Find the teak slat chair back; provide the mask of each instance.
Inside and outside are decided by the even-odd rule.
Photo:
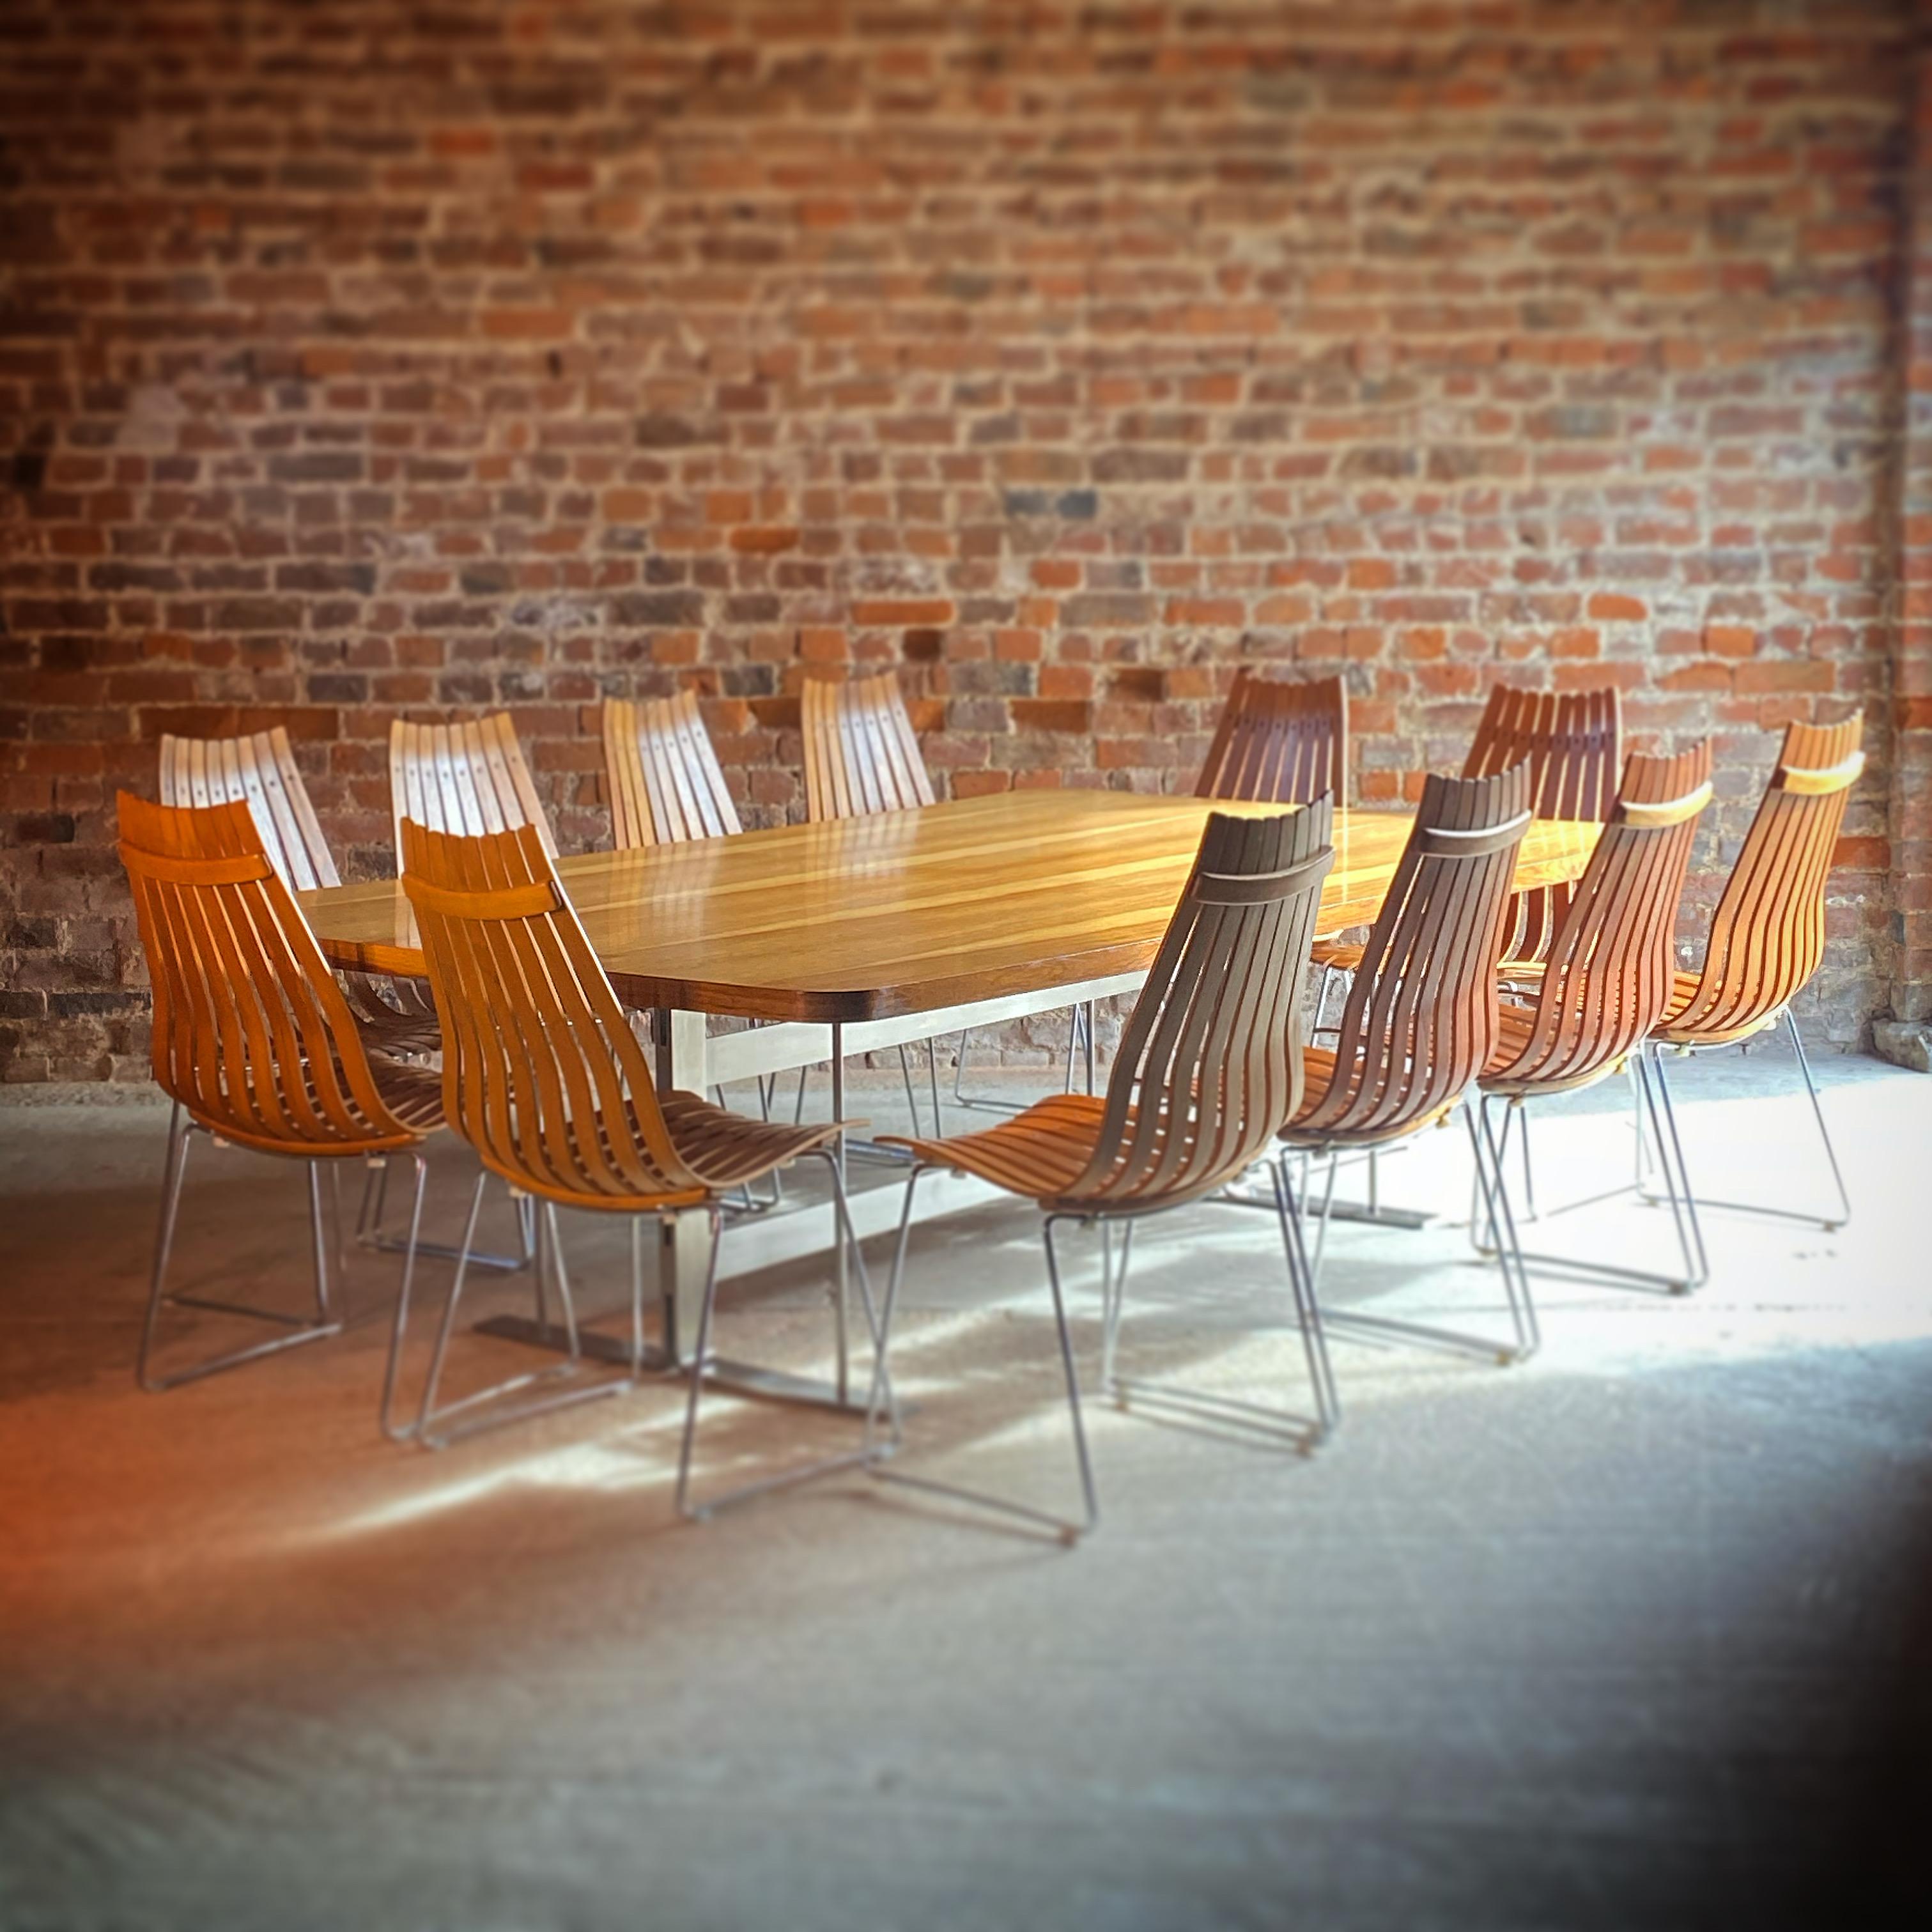
[[[1822,956],[1826,934],[1825,890],[1851,788],[1863,771],[1862,718],[1856,717],[1832,726],[1792,724],[1786,731],[1780,758],[1720,897],[1701,970],[1683,1005],[1658,1028],[1660,1036],[1674,1044],[1721,1043],[1771,1024],[1814,973]]]
[[[444,1040],[443,1104],[448,1122],[476,1150],[484,1166],[513,1185],[563,1204],[636,1210],[641,1195],[676,1206],[704,1201],[706,1186],[679,1154],[667,1127],[644,1054],[555,874],[538,826],[526,824],[476,836],[450,833],[406,820],[402,826],[403,886],[413,909]]]
[[[500,712],[458,724],[426,725],[396,719],[391,726],[390,748],[392,814],[400,870],[401,826],[406,818],[434,830],[476,836],[527,824],[535,829],[546,856],[554,858],[557,848],[508,714]]]
[[[1531,771],[1530,809],[1539,818],[1604,820],[1615,796],[1621,758],[1620,694],[1615,686],[1571,693],[1538,692],[1498,684],[1492,686],[1461,775],[1467,779],[1492,776],[1528,760]],[[1516,897],[1512,934],[1504,943],[1507,958],[1535,961],[1543,958],[1569,898],[1571,887],[1539,888]]]
[[[889,670],[870,677],[841,681],[819,678],[806,679],[800,693],[808,818],[814,822],[920,808],[935,801],[897,676]]]
[[[1322,883],[1333,865],[1332,801],[1325,794],[1317,802],[1278,818],[1210,816],[1190,876],[1120,1042],[1094,1150],[1084,1172],[1066,1191],[1042,1199],[1050,1210],[1150,1211],[1198,1198],[1247,1169],[1300,1104],[1304,1081],[1298,993],[1314,932]]]
[[[247,802],[260,832],[263,850],[287,886],[297,891],[338,886],[341,881],[296,763],[286,728],[277,725],[267,731],[230,738],[198,740],[164,734],[160,742],[159,788],[161,804],[171,807],[204,807],[236,800]]]
[[[1448,1110],[1491,1055],[1496,1037],[1496,970],[1518,846],[1529,823],[1530,768],[1526,762],[1493,777],[1472,780],[1429,774],[1409,839],[1357,968],[1338,1030],[1333,1079],[1307,1115],[1293,1122],[1296,1139],[1330,1144],[1391,1138]]]
[[[1325,794],[1339,802],[1346,799],[1347,711],[1346,687],[1339,676],[1301,681],[1269,678],[1244,667],[1237,674],[1196,787],[1197,796],[1304,805]]]
[[[608,784],[612,806],[615,848],[620,850],[734,834],[742,829],[714,748],[704,728],[696,696],[688,691],[668,698],[640,700],[606,700],[602,712]]]
[[[249,804],[233,800],[195,808],[158,806],[122,793],[118,800],[120,854],[129,877],[153,983],[152,1063],[155,1079],[199,1125],[226,1140],[265,1150],[308,1154],[380,1151],[414,1145],[422,1136],[397,1118],[381,1097],[349,1006],[288,888],[266,854]]]
[[[1548,1090],[1585,1083],[1615,1069],[1643,1040],[1670,1005],[1674,984],[1673,926],[1700,816],[1712,798],[1711,746],[1708,740],[1673,757],[1630,756],[1608,820],[1551,944],[1536,1001],[1508,1062],[1484,1076],[1484,1088],[1498,1093]]]

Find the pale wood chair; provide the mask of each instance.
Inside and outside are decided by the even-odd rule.
[[[225,739],[200,740],[164,734],[160,740],[159,790],[164,806],[200,807],[236,800],[248,805],[266,856],[291,891],[336,886],[342,883],[284,726],[262,732]],[[369,1044],[391,1054],[434,1053],[438,1047],[433,1007],[414,982],[346,972],[338,976]]]
[[[694,1516],[777,1485],[862,1461],[866,1448],[694,1506],[689,1501],[690,1467],[716,1294],[720,1196],[802,1157],[822,1159],[831,1176],[838,1228],[855,1263],[870,1330],[879,1333],[833,1148],[844,1124],[776,1125],[734,1115],[692,1094],[658,1092],[642,1048],[560,882],[534,824],[468,837],[404,821],[403,885],[413,910],[446,1041],[442,1090],[449,1122],[482,1162],[464,1244],[467,1252],[488,1175],[538,1202],[538,1280],[551,1273],[564,1314],[570,1354],[558,1367],[509,1381],[439,1407],[436,1400],[466,1270],[459,1260],[425,1377],[412,1433],[431,1447],[452,1440],[451,1420],[492,1404],[491,1424],[632,1387],[643,1366],[640,1232],[648,1220],[688,1211],[708,1216],[714,1244],[700,1315],[677,1483],[679,1508]],[[580,1341],[556,1224],[559,1205],[632,1217],[631,1374],[504,1411],[498,1399],[579,1365]],[[409,1310],[399,1303],[392,1343],[392,1383],[404,1348]]]
[[[160,1223],[136,1372],[143,1388],[165,1389],[340,1330],[322,1214],[320,1173],[328,1161],[410,1156],[416,1172],[410,1240],[403,1268],[405,1295],[412,1274],[426,1172],[419,1145],[442,1118],[435,1076],[368,1054],[350,1008],[286,885],[268,855],[249,804],[230,800],[194,808],[154,805],[122,792],[117,800],[119,854],[128,874],[153,988],[153,1076],[172,1101]],[[313,1320],[166,1290],[190,1135],[199,1131],[218,1142],[308,1162],[316,1307]],[[148,1368],[164,1304],[214,1310],[281,1324],[292,1331],[160,1378]]]
[[[1498,1036],[1497,975],[1518,846],[1530,822],[1530,767],[1524,762],[1494,777],[1471,780],[1430,775],[1404,853],[1355,970],[1332,1047],[1306,1049],[1307,1097],[1282,1132],[1284,1145],[1328,1161],[1320,1233],[1310,1268],[1311,1298],[1316,1298],[1339,1161],[1345,1152],[1382,1150],[1450,1117],[1494,1052]],[[1499,1260],[1515,1339],[1502,1345],[1364,1312],[1328,1311],[1326,1325],[1377,1340],[1404,1339],[1511,1361],[1528,1358],[1539,1342],[1535,1318],[1508,1202],[1499,1198],[1496,1150],[1474,1108],[1465,1112],[1486,1214],[1499,1229]],[[1301,1210],[1290,1194],[1290,1219],[1299,1231]]]
[[[638,701],[607,698],[602,707],[602,724],[608,784],[612,806],[615,848],[620,850],[664,843],[737,834],[743,829],[693,693],[685,691],[671,698]]]
[[[1701,1202],[1840,1228],[1850,1217],[1851,1204],[1791,1004],[1821,963],[1826,934],[1825,892],[1851,790],[1864,770],[1862,717],[1834,725],[1791,724],[1786,732],[1778,760],[1718,902],[1701,968],[1674,974],[1669,1004],[1652,1034],[1663,1129],[1656,1148],[1668,1186],[1683,1198],[1694,1230],[1699,1202],[1684,1166],[1661,1049],[1685,1054],[1740,1044],[1784,1024],[1786,1028],[1826,1157],[1838,1204],[1825,1215],[1760,1203]]]
[[[1346,802],[1348,735],[1346,687],[1339,676],[1308,680],[1264,677],[1245,666],[1238,672],[1196,786],[1196,795],[1203,798],[1303,804],[1327,794],[1339,805]]]
[[[1210,817],[1194,867],[1124,1034],[1106,1096],[1066,1093],[1040,1101],[1015,1118],[974,1134],[946,1139],[902,1138],[914,1155],[882,1318],[880,1360],[884,1374],[918,1180],[936,1168],[973,1175],[1035,1202],[1044,1215],[1042,1232],[1085,1514],[1067,1522],[1022,1504],[880,1468],[876,1474],[1043,1522],[1070,1541],[1094,1526],[1099,1514],[1054,1236],[1060,1225],[1125,1223],[1120,1265],[1105,1283],[1106,1382],[1114,1393],[1226,1415],[1246,1408],[1244,1424],[1282,1430],[1287,1418],[1204,1394],[1118,1381],[1112,1370],[1134,1220],[1204,1198],[1268,1154],[1280,1126],[1297,1110],[1303,1089],[1298,992],[1332,854],[1332,805],[1327,800],[1276,818]],[[1314,1427],[1294,1431],[1304,1447],[1326,1433],[1331,1384],[1317,1310],[1297,1265],[1279,1170],[1276,1191],[1290,1260],[1289,1277],[1319,1414]]]
[[[554,838],[508,714],[500,712],[452,724],[422,724],[399,719],[392,722],[389,737],[392,815],[400,869],[401,827],[405,818],[433,830],[473,836],[527,824],[535,829],[547,857],[557,856]]]
[[[1498,1187],[1507,1189],[1505,1159],[1511,1127],[1537,1100],[1585,1088],[1627,1070],[1636,1087],[1640,1122],[1663,1142],[1659,1106],[1646,1064],[1645,1042],[1674,998],[1674,925],[1700,817],[1712,798],[1711,746],[1708,740],[1672,757],[1631,756],[1584,875],[1576,884],[1530,989],[1505,998],[1499,1009],[1498,1043],[1479,1081],[1484,1126],[1498,1150]],[[1616,1282],[1688,1290],[1708,1274],[1700,1242],[1673,1186],[1670,1200],[1682,1252],[1682,1272],[1666,1276],[1600,1262],[1546,1255],[1526,1255],[1524,1260]],[[1488,1120],[1492,1106],[1503,1113],[1500,1132]],[[1472,1210],[1472,1229],[1484,1226],[1483,1216]]]
[[[888,671],[854,680],[808,677],[800,689],[800,705],[808,823],[919,808],[936,802],[898,678]],[[932,1041],[925,1042],[935,1132],[941,1126],[936,1052]],[[906,1048],[898,1048],[907,1100],[916,1129],[920,1117]],[[874,1143],[853,1142],[853,1152],[874,1152]],[[798,1093],[802,1108],[806,1070],[801,1069]]]
[[[846,681],[808,677],[800,688],[800,704],[808,818],[812,823],[919,808],[935,801],[897,676],[889,671]]]

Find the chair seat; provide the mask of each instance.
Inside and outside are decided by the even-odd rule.
[[[1592,1086],[1622,1070],[1628,1054],[1620,1054],[1585,1069],[1553,1078],[1538,1074],[1526,1060],[1535,1038],[1535,1008],[1503,1000],[1498,1004],[1497,1042],[1479,1079],[1484,1092],[1510,1096],[1570,1092]],[[1547,1056],[1539,1049],[1536,1058],[1544,1060]]]
[[[675,1090],[661,1096],[661,1107],[667,1128],[680,1158],[715,1190],[728,1189],[754,1180],[804,1155],[831,1146],[842,1128],[864,1124],[861,1122],[794,1124],[760,1120],[734,1113],[689,1092]]]
[[[1064,1093],[1049,1096],[1013,1117],[980,1132],[940,1140],[882,1134],[881,1144],[904,1145],[924,1163],[971,1174],[1010,1192],[1043,1202],[1061,1198],[1084,1172],[1096,1146],[1106,1103],[1103,1096]]]
[[[1304,1048],[1304,1063],[1306,1084],[1303,1105],[1292,1122],[1282,1130],[1279,1138],[1293,1144],[1311,1146],[1380,1144],[1403,1138],[1446,1118],[1457,1102],[1453,1099],[1436,1109],[1384,1131],[1356,1130],[1336,1135],[1322,1130],[1305,1132],[1300,1126],[1320,1107],[1342,1074],[1336,1054],[1331,1049],[1311,1046]],[[1351,1099],[1360,1090],[1367,1061],[1358,1055],[1347,1070],[1346,1092]]]
[[[1311,949],[1311,963],[1316,967],[1352,972],[1359,966],[1366,948],[1362,944],[1336,940],[1318,940]]]
[[[1677,1024],[1695,1004],[1701,979],[1699,973],[1679,970],[1674,974],[1672,996],[1663,1019],[1653,1030],[1652,1036],[1668,1044],[1714,1046],[1735,1042],[1775,1028],[1782,1014],[1782,1005],[1769,1012],[1756,1013],[1742,1022],[1728,1025],[1700,1022],[1686,1026]]]
[[[372,1052],[394,1055],[429,1054],[441,1051],[441,1036],[435,1014],[405,1014],[372,999],[352,1003],[352,1013],[364,1046]]]

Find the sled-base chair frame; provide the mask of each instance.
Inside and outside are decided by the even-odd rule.
[[[1082,1514],[1070,1519],[1015,1500],[879,1465],[878,1476],[1041,1526],[1069,1544],[1095,1527],[1100,1514],[1056,1237],[1068,1223],[1100,1228],[1103,1237],[1103,1314],[1108,1382],[1121,1389],[1113,1364],[1135,1221],[1204,1198],[1264,1156],[1300,1098],[1301,1055],[1296,1010],[1324,879],[1334,863],[1330,800],[1274,818],[1209,818],[1194,866],[1124,1034],[1105,1096],[1052,1096],[1010,1121],[949,1141],[904,1141],[914,1153],[882,1316],[878,1361],[885,1375],[918,1182],[938,1168],[971,1174],[1034,1202],[1041,1211],[1042,1243],[1082,1499]],[[1296,1432],[1298,1447],[1326,1436],[1330,1389],[1318,1311],[1302,1297],[1289,1246],[1291,1287],[1318,1410],[1314,1424]],[[885,1388],[875,1384],[871,1409],[899,1431],[896,1408],[881,1409]],[[1124,1222],[1118,1271],[1112,1266],[1111,1222]],[[1180,1390],[1171,1399],[1204,1406],[1218,1398]],[[1230,1416],[1247,1406],[1222,1404]]]
[[[1498,1028],[1496,980],[1518,847],[1529,822],[1529,766],[1526,763],[1480,780],[1430,775],[1402,856],[1353,974],[1332,1048],[1308,1050],[1310,1098],[1282,1132],[1282,1144],[1328,1166],[1319,1228],[1310,1268],[1310,1292],[1318,1301],[1339,1163],[1351,1151],[1379,1151],[1449,1119],[1493,1051]],[[1509,1204],[1500,1186],[1498,1149],[1478,1109],[1463,1108],[1486,1220],[1500,1231],[1498,1262],[1514,1340],[1502,1342],[1366,1312],[1322,1307],[1324,1329],[1348,1338],[1388,1344],[1406,1342],[1509,1363],[1528,1359],[1540,1345],[1540,1333]]]
[[[750,1496],[865,1462],[872,1444],[698,1503],[691,1495],[691,1468],[715,1308],[722,1195],[800,1158],[824,1159],[832,1180],[838,1240],[853,1264],[876,1352],[880,1327],[833,1148],[845,1123],[800,1128],[738,1117],[692,1094],[658,1092],[645,1054],[532,826],[470,837],[404,823],[403,886],[414,911],[445,1038],[444,1096],[452,1128],[476,1149],[484,1170],[533,1198],[540,1256],[548,1255],[563,1310],[569,1356],[554,1369],[568,1376],[580,1353],[555,1210],[560,1207],[630,1217],[632,1268],[629,1372],[598,1386],[628,1389],[643,1372],[641,1228],[690,1211],[707,1215],[713,1240],[696,1354],[688,1364],[658,1356],[648,1365],[692,1380],[676,1492],[680,1511],[695,1519]],[[430,1447],[442,1436],[433,1399],[461,1285],[453,1282],[414,1436]],[[550,1373],[542,1370],[464,1399],[466,1412],[520,1391]],[[517,1406],[520,1418],[590,1396],[574,1390]],[[845,1326],[843,1298],[834,1294],[834,1330],[843,1382]],[[392,1358],[401,1359],[408,1311],[399,1304]],[[470,1226],[483,1196],[480,1177]]]

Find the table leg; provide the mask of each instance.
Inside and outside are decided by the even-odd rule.
[[[661,1226],[659,1255],[660,1346],[665,1360],[675,1366],[684,1361],[681,1337],[695,1332],[709,1264],[709,1228],[702,1216],[694,1214],[668,1216]],[[653,1011],[652,1031],[657,1060],[656,1072],[660,1093],[678,1090],[702,1096],[706,1094],[706,1020],[703,1013],[658,1008]]]

